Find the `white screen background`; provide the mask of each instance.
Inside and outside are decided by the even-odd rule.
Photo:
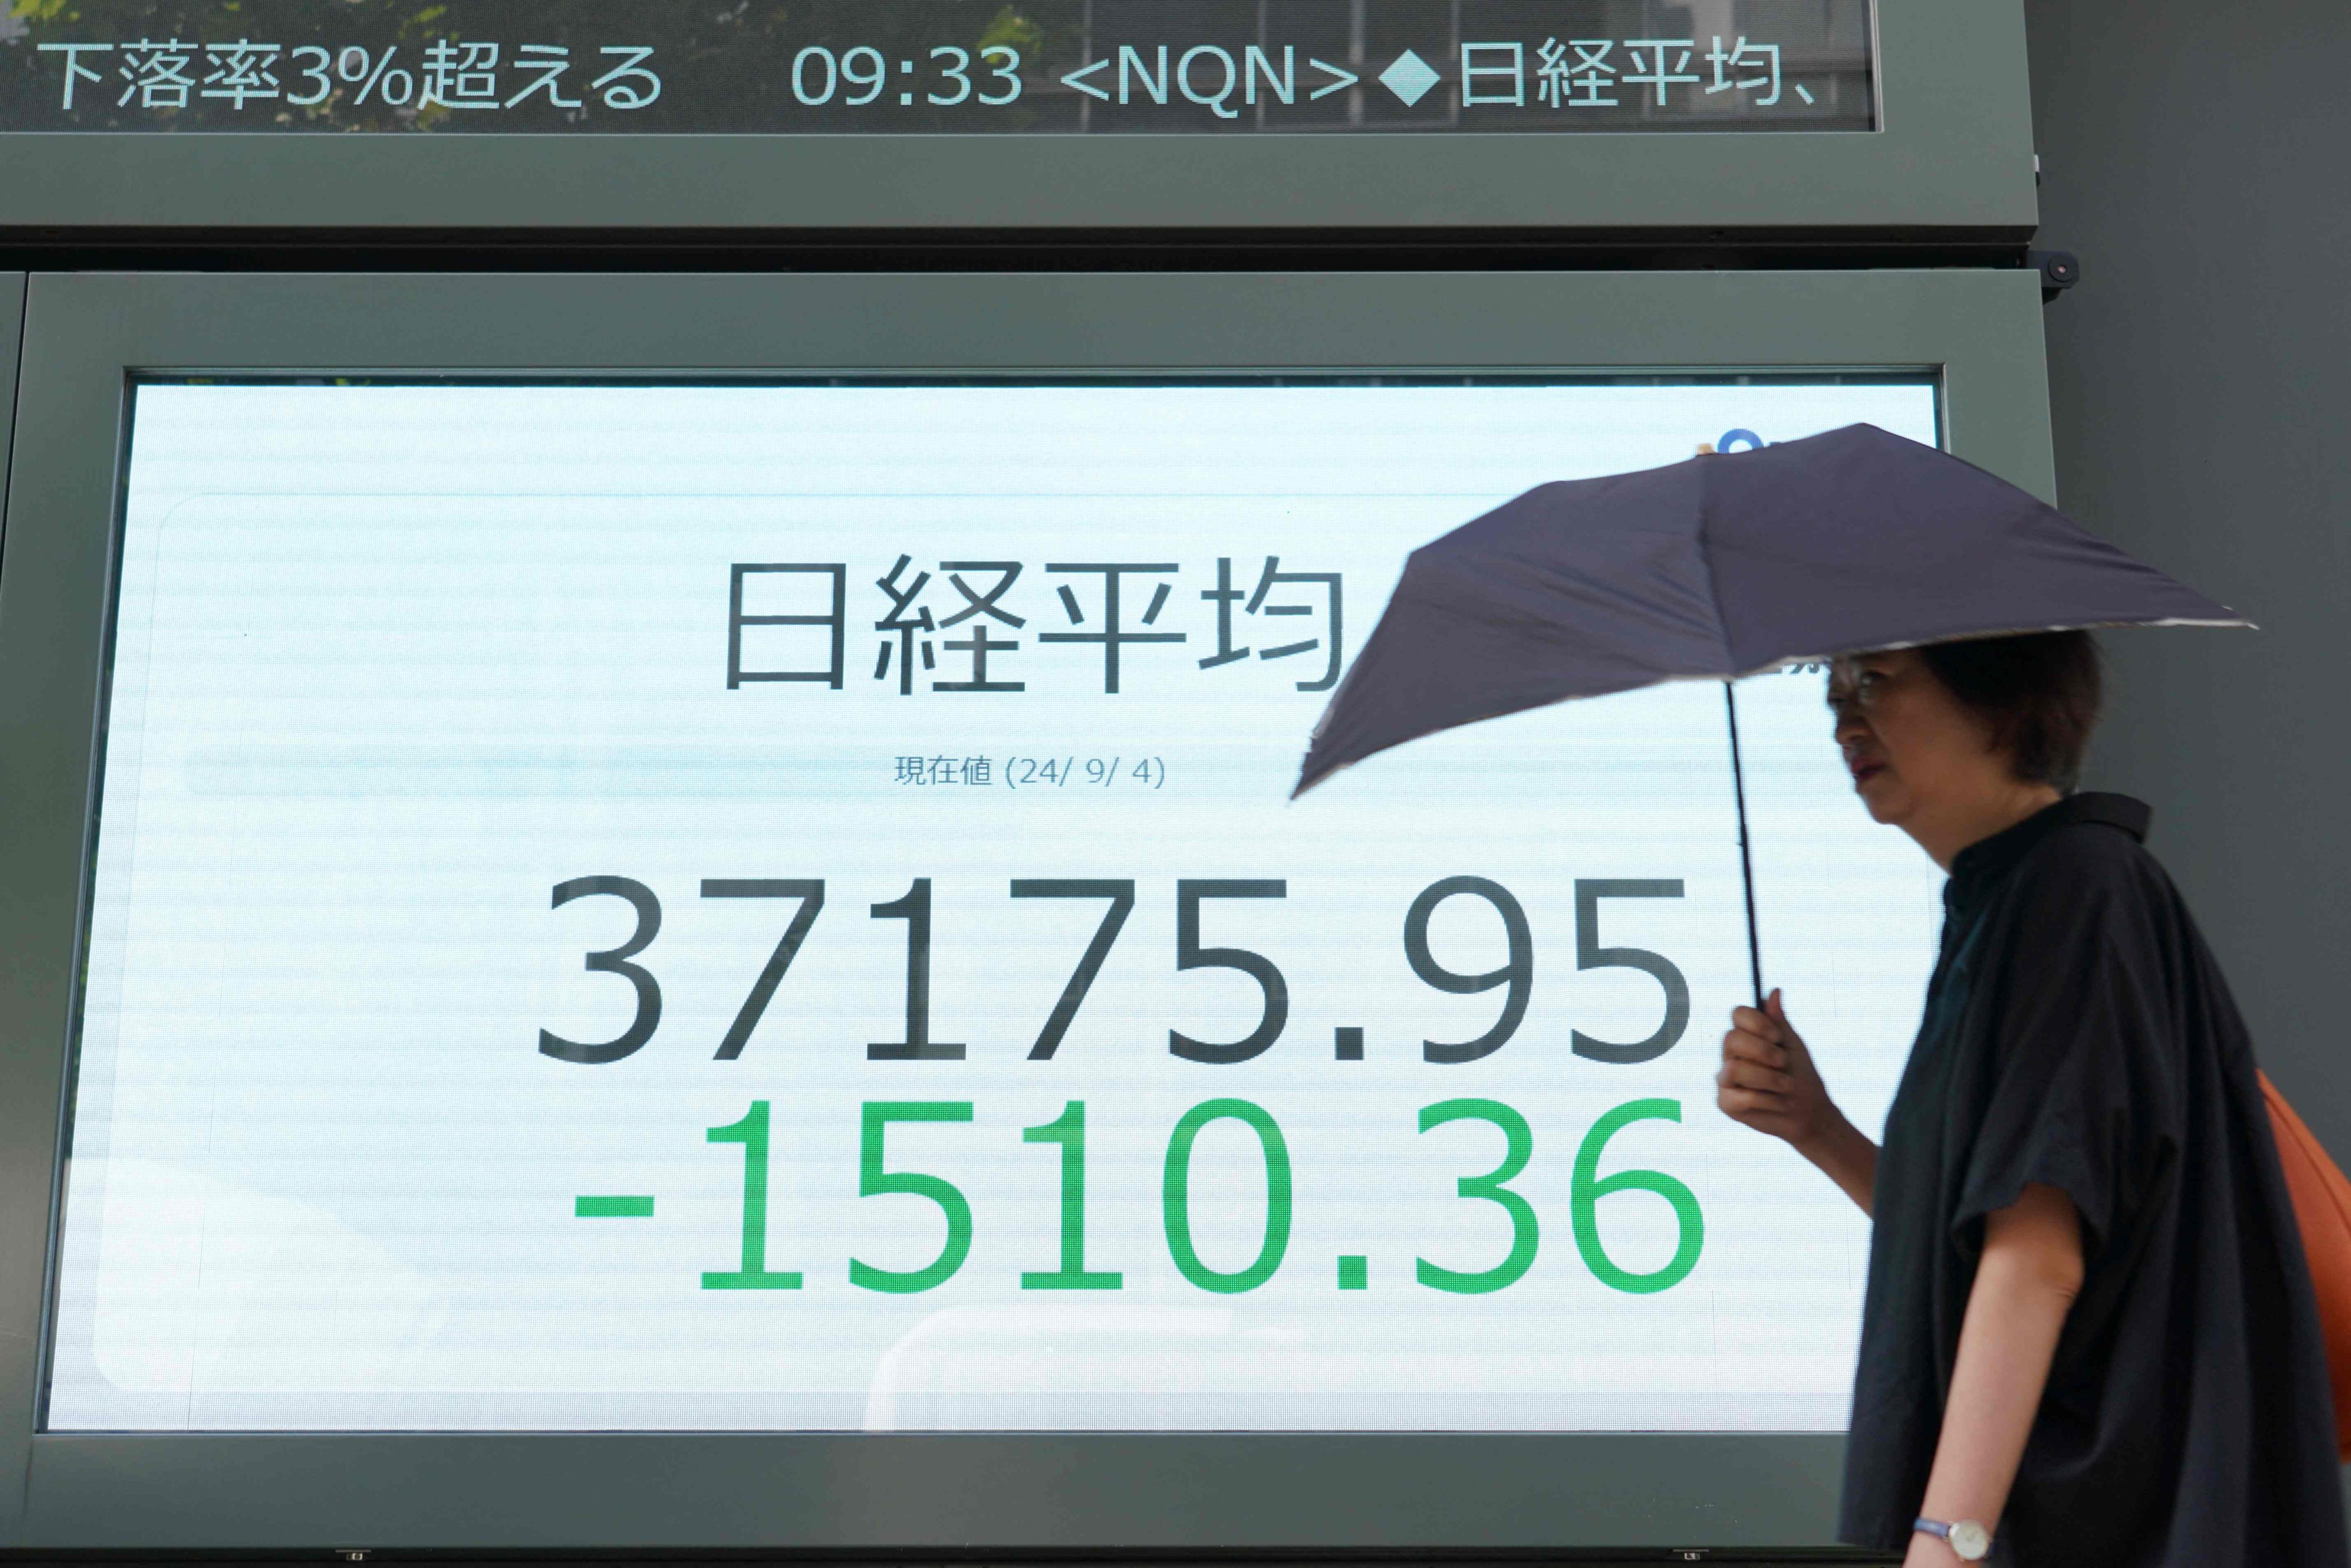
[[[1346,655],[1372,627],[1408,550],[1534,483],[1675,462],[1735,428],[1781,441],[1858,421],[1935,441],[1930,385],[507,387],[158,385],[138,389],[47,1423],[54,1429],[1839,1429],[1845,1420],[1866,1220],[1796,1156],[1713,1110],[1716,1042],[1748,979],[1721,692],[1702,682],[1555,708],[1443,734],[1371,760],[1291,804],[1324,651],[1214,665],[1217,559],[1247,591],[1263,570],[1341,575]],[[1765,966],[1855,1122],[1876,1127],[1914,1027],[1939,911],[1933,867],[1853,802],[1813,674],[1757,677],[1740,688]],[[1246,1098],[1280,1123],[1293,1171],[1290,1237],[1273,1277],[1241,1293],[1204,1292],[1172,1260],[1162,1205],[1168,1132],[1190,1106]],[[1477,1063],[1428,1064],[1420,1046],[1486,1031],[1504,994],[1448,995],[1414,976],[1400,935],[1416,893],[1458,874],[1499,880],[1525,909],[1534,951],[1530,1010],[1510,1043]],[[1658,1097],[1680,1108],[1616,1134],[1597,1169],[1660,1169],[1695,1195],[1706,1227],[1697,1266],[1668,1290],[1628,1294],[1588,1268],[1571,1218],[1578,1145],[1611,1106]],[[1017,560],[1003,695],[928,691],[969,670],[943,647],[910,696],[875,674],[883,576],[904,553],[939,617],[961,607],[940,562]],[[733,564],[846,566],[843,683],[726,683]],[[973,1211],[968,1259],[937,1289],[897,1295],[853,1286],[848,1261],[912,1270],[940,1252],[942,1211],[918,1196],[859,1196],[861,1103],[968,1102],[970,1124],[893,1124],[886,1164],[953,1182]],[[1283,878],[1284,898],[1207,902],[1201,940],[1264,953],[1287,979],[1289,1023],[1263,1055],[1221,1066],[1171,1056],[1166,1032],[1232,1041],[1260,1014],[1247,976],[1175,968],[1178,877]],[[580,966],[635,924],[615,897],[549,907],[556,883],[601,874],[637,879],[661,899],[659,1028],[625,1061],[582,1066],[540,1054],[538,1033],[607,1041],[632,1017],[630,985]],[[1503,1133],[1481,1121],[1416,1131],[1420,1107],[1467,1096],[1506,1102],[1533,1131],[1520,1192],[1541,1223],[1533,1265],[1505,1290],[1458,1295],[1418,1283],[1415,1262],[1489,1269],[1511,1248],[1510,1216],[1454,1189],[1502,1158]],[[1627,1066],[1573,1054],[1570,1031],[1623,1043],[1657,1028],[1660,985],[1636,970],[1577,967],[1577,878],[1679,879],[1682,898],[1604,900],[1598,940],[1661,951],[1688,979],[1690,1025],[1664,1056]],[[1200,1258],[1232,1272],[1258,1252],[1268,1199],[1257,1138],[1228,1119],[1200,1133],[1189,1190]],[[1105,905],[1008,898],[1011,877],[1134,878],[1136,904],[1054,1060],[1027,1056]],[[713,1056],[795,903],[698,897],[703,878],[824,878],[827,902],[739,1059]],[[771,1106],[767,1267],[803,1273],[799,1291],[706,1291],[701,1274],[738,1266],[746,1150],[705,1138],[759,1100]],[[1116,1292],[1022,1291],[1059,1260],[1061,1149],[1020,1138],[1077,1100],[1087,1105],[1086,1266],[1123,1276]],[[924,877],[934,889],[930,1030],[964,1061],[870,1061],[866,1043],[903,1039],[908,922],[869,915]],[[1163,643],[1129,645],[1111,696],[1099,645],[1040,643],[1040,632],[1101,628],[1102,579],[1048,563],[1173,563],[1123,584],[1128,627],[1164,580]],[[1627,1191],[1596,1205],[1599,1243],[1627,1272],[1664,1267],[1681,1232],[1667,1200]],[[1430,922],[1437,961],[1475,974],[1503,963],[1502,922],[1479,898],[1450,898]],[[750,628],[746,665],[822,664],[824,628]],[[1319,613],[1278,621],[1233,604],[1234,642],[1259,650],[1329,631]],[[991,759],[987,784],[902,783],[908,758]],[[754,578],[749,612],[822,610],[821,593]],[[653,1194],[647,1218],[577,1218],[577,1197]],[[1074,761],[1068,784],[1006,786],[1019,758]],[[1364,1060],[1335,1059],[1334,1029],[1363,1028]],[[1337,1289],[1339,1257],[1365,1259],[1365,1289]],[[1264,602],[1320,605],[1320,589],[1281,585]]]

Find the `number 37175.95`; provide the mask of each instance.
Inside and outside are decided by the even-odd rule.
[[[1403,957],[1418,980],[1451,995],[1502,992],[1501,1006],[1490,1025],[1468,1039],[1420,1042],[1425,1061],[1457,1064],[1489,1056],[1509,1043],[1526,1019],[1533,986],[1534,934],[1524,908],[1508,888],[1485,877],[1461,875],[1433,881],[1410,900],[1402,923]],[[1176,880],[1176,971],[1227,970],[1254,981],[1262,1000],[1256,1025],[1237,1040],[1204,1040],[1170,1026],[1167,1050],[1177,1058],[1209,1064],[1238,1064],[1263,1055],[1283,1035],[1292,1014],[1289,981],[1272,957],[1246,948],[1205,943],[1204,928],[1212,901],[1286,899],[1289,883],[1278,878],[1184,878]],[[1690,989],[1683,970],[1661,953],[1638,947],[1603,945],[1599,929],[1603,899],[1680,899],[1681,879],[1576,879],[1574,885],[1576,968],[1625,969],[1651,976],[1661,992],[1661,1020],[1646,1038],[1623,1043],[1570,1031],[1573,1054],[1605,1064],[1637,1064],[1661,1057],[1683,1037],[1690,1016]],[[599,896],[622,899],[635,911],[635,928],[622,945],[585,955],[587,971],[618,975],[634,990],[634,1012],[626,1027],[611,1039],[582,1043],[541,1028],[538,1049],[553,1059],[582,1064],[610,1064],[631,1056],[652,1040],[664,1014],[662,985],[643,956],[663,930],[663,906],[652,888],[625,876],[577,877],[553,887],[552,908]],[[1008,890],[1012,900],[1082,899],[1103,903],[1102,918],[1028,1051],[1029,1060],[1053,1059],[1135,906],[1138,884],[1132,878],[1013,878]],[[824,879],[708,878],[699,884],[702,900],[793,900],[795,911],[715,1050],[720,1061],[739,1058],[826,905]],[[906,924],[903,1038],[866,1044],[872,1060],[962,1060],[966,1044],[933,1038],[930,984],[934,922],[931,878],[917,877],[902,896],[869,905],[870,918]],[[1481,972],[1459,972],[1438,962],[1430,947],[1429,927],[1437,908],[1454,898],[1483,900],[1500,918],[1503,961]],[[1361,1059],[1364,1043],[1361,1026],[1338,1026],[1332,1036],[1338,1059]]]

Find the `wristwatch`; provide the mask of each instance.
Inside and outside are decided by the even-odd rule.
[[[1944,1540],[1961,1561],[1975,1562],[1984,1560],[1991,1549],[1991,1534],[1981,1523],[1970,1520],[1946,1522],[1921,1517],[1914,1521],[1914,1532],[1926,1533]]]

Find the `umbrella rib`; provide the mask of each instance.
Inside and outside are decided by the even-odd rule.
[[[1712,462],[1703,455],[1698,462],[1698,522],[1696,538],[1698,566],[1703,575],[1706,597],[1712,612],[1713,626],[1720,649],[1719,676],[1727,680],[1735,677],[1727,621],[1717,587],[1710,536],[1713,510]]]

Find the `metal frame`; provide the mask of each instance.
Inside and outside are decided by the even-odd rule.
[[[1694,235],[1878,233],[2022,242],[2037,223],[2022,0],[1876,0],[1880,131],[1772,133],[804,136],[19,132],[0,137],[0,234],[43,239],[40,231],[584,231],[681,238],[816,231],[1434,231],[1648,232]]]
[[[27,286],[27,275],[20,272],[0,272],[0,516],[5,516],[5,497],[10,454],[24,302]],[[5,547],[5,533],[0,533],[0,547]]]
[[[1979,273],[486,276],[36,275],[25,315],[21,425],[0,556],[0,1545],[34,1548],[560,1547],[867,1549],[1803,1547],[1830,1542],[1843,1440],[1823,1436],[736,1435],[48,1436],[37,1433],[57,1154],[75,999],[128,378],[141,371],[764,377],[806,372],[983,375],[1939,370],[1952,450],[2045,496],[2054,488],[2037,275]]]

